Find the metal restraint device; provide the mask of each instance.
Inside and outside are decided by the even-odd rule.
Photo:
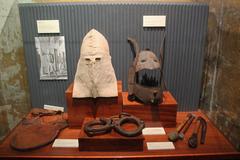
[[[198,145],[198,133],[201,126],[201,136],[200,143],[203,144],[205,143],[205,139],[207,130],[207,124],[205,119],[199,116],[197,119],[197,122],[193,132],[191,136],[188,141],[188,143],[189,147],[194,148],[196,148]]]
[[[143,121],[136,117],[127,113],[121,113],[121,114],[107,118],[101,118],[85,123],[84,128],[85,133],[89,136],[93,136],[98,135],[109,133],[113,129],[118,133],[123,136],[130,137],[134,137],[139,135],[142,134],[142,130],[145,126],[145,124]],[[127,130],[122,127],[122,126],[127,123],[134,124],[137,128],[133,130]]]
[[[164,78],[163,70],[164,64],[164,55],[165,41],[166,33],[164,29],[164,34],[160,47],[160,57],[157,57],[157,56],[154,52],[149,49],[147,49],[141,50],[137,42],[134,38],[128,37],[128,41],[130,45],[133,52],[134,59],[132,64],[129,68],[128,73],[128,100],[133,101],[139,101],[145,104],[149,104],[156,105],[163,102],[163,91],[166,90],[166,86]],[[139,72],[143,72],[147,70],[154,71],[160,71],[160,77],[157,76],[159,75],[150,74],[146,72],[141,77]]]
[[[178,141],[176,140],[182,139],[180,140],[184,139],[184,134],[185,134],[192,123],[192,122],[195,118],[197,116],[193,115],[195,114],[189,113],[181,124],[177,127],[176,131],[170,132],[168,135],[168,139],[173,142]]]

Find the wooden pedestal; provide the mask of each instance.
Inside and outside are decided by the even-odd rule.
[[[94,117],[92,118],[99,117],[109,117],[115,115],[116,115],[122,112],[122,82],[118,80],[118,97],[111,97],[107,98],[103,97],[93,98],[72,98],[73,84],[73,83],[69,85],[68,89],[65,92],[66,99],[67,103],[68,115],[69,126],[72,127],[81,127],[84,119],[86,117]]]
[[[129,101],[128,98],[128,94],[129,93],[125,92],[122,93],[123,97],[123,112],[126,112],[131,114],[141,119],[146,122],[161,122],[161,125],[164,127],[174,127],[177,125],[176,124],[177,102],[171,94],[171,93],[167,91],[163,93],[163,103],[160,104],[156,106],[146,105],[139,103],[135,101]]]
[[[117,152],[115,151],[143,151],[144,142],[144,138],[142,135],[135,137],[125,137],[120,135],[113,130],[112,131],[112,132],[102,135],[92,136],[94,137],[88,137],[84,131],[84,130],[82,127],[80,134],[79,139],[78,137],[79,143],[79,151],[102,151],[106,152],[111,151]],[[85,117],[84,124],[92,119],[89,118],[86,118]],[[125,126],[125,128],[131,129],[132,126]]]

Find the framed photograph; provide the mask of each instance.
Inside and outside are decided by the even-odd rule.
[[[38,60],[39,71],[40,75],[40,80],[65,80],[68,78],[67,71],[66,57],[65,44],[64,36],[52,36],[50,37],[35,37],[35,43]]]

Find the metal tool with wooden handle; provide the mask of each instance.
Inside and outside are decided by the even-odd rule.
[[[206,135],[207,124],[205,120],[206,119],[201,118],[203,117],[198,117],[197,119],[197,123],[191,136],[188,141],[188,143],[189,147],[194,148],[196,148],[198,145],[198,133],[201,126],[201,138],[200,143],[203,144],[205,143],[205,139]]]
[[[176,130],[178,133],[181,132],[181,131],[187,123],[189,119],[194,115],[190,113],[189,113],[182,123],[176,128]]]
[[[173,142],[177,141],[179,137],[178,136],[179,132],[181,132],[181,131],[187,123],[191,118],[191,117],[195,116],[191,113],[189,113],[184,120],[176,129],[177,130],[168,134],[168,139]]]
[[[197,120],[197,123],[191,136],[188,141],[188,143],[189,147],[194,148],[196,148],[198,144],[198,136],[199,128],[201,127],[201,123],[200,120]]]
[[[182,131],[178,134],[178,138],[182,140],[183,138],[184,140],[184,135],[191,125],[196,116],[194,114],[187,122],[187,123],[184,127]]]
[[[205,143],[205,141],[207,130],[207,123],[205,119],[201,117],[200,119],[202,127],[201,130],[201,136],[200,143],[203,144]]]

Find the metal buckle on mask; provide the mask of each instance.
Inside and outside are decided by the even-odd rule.
[[[144,122],[138,118],[127,113],[122,113],[116,116],[113,116],[109,118],[101,118],[98,120],[94,120],[89,122],[84,125],[84,129],[85,133],[89,136],[93,136],[98,135],[109,133],[113,129],[118,133],[123,136],[130,137],[138,136],[138,135],[142,134],[142,130],[145,126]],[[128,123],[136,125],[137,128],[134,130],[129,131],[122,128],[123,125],[125,124]]]

